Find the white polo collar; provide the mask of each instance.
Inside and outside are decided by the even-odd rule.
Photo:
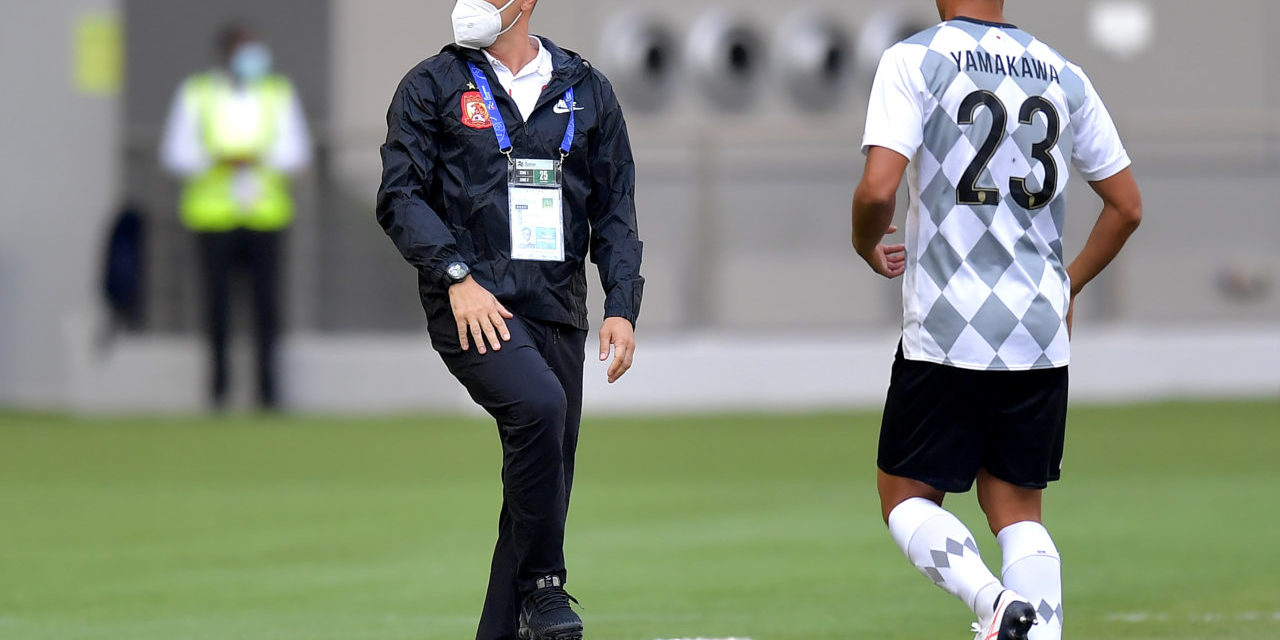
[[[500,61],[489,53],[487,49],[481,51],[497,73],[506,73],[517,79],[536,74],[548,77],[553,71],[553,64],[551,54],[545,47],[538,36],[530,36],[531,40],[538,46],[538,52],[534,59],[517,73],[513,73]]]

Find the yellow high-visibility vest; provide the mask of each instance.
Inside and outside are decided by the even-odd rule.
[[[220,160],[265,156],[276,142],[278,120],[285,110],[291,107],[293,88],[283,76],[269,76],[246,88],[256,99],[257,109],[237,108],[236,89],[225,75],[211,72],[191,77],[183,87],[188,96],[197,106],[204,145],[213,162],[212,168],[188,180],[184,185],[180,206],[181,219],[189,229],[199,232],[222,232],[242,228],[258,231],[277,231],[286,228],[293,220],[294,208],[287,178],[283,173],[261,166],[242,171]]]

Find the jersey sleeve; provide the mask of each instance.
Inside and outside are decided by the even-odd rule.
[[[1072,163],[1088,181],[1093,182],[1109,178],[1129,167],[1131,162],[1108,110],[1091,82],[1081,73],[1085,91],[1085,97],[1079,109],[1071,116],[1075,131],[1075,140]]]
[[[923,141],[923,109],[920,85],[923,81],[917,82],[918,68],[914,73],[909,64],[902,44],[888,49],[881,59],[873,84],[870,96],[862,149],[865,155],[872,146],[885,147],[912,160]]]

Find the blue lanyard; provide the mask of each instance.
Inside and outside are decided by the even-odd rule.
[[[497,103],[486,74],[474,63],[468,62],[471,73],[486,105],[501,152],[509,156],[513,148],[506,125]],[[560,150],[563,158],[570,153],[576,129],[574,110],[575,95],[572,86],[565,91],[564,100],[569,112],[568,125]]]

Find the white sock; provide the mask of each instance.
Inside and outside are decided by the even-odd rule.
[[[912,498],[895,507],[889,517],[889,526],[892,537],[916,568],[940,587],[960,599],[982,620],[990,619],[997,598],[1004,588],[983,562],[972,534],[959,519],[933,502],[923,498]]]
[[[1010,525],[999,532],[997,539],[1003,555],[1002,577],[1005,585],[1029,600],[1036,609],[1039,619],[1029,635],[1029,640],[1060,640],[1063,626],[1063,618],[1060,556],[1053,541],[1048,532],[1041,524],[1027,521]]]

